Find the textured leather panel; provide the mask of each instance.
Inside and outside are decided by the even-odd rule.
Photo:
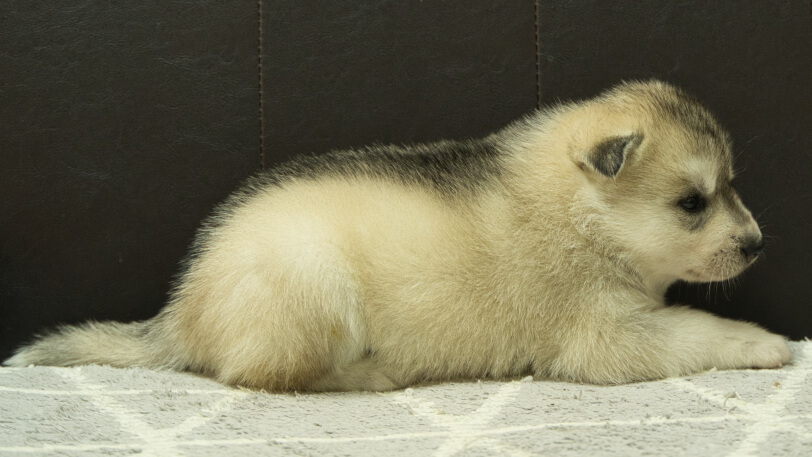
[[[808,306],[812,218],[808,203],[812,200],[812,132],[812,21],[808,0],[772,2],[753,0],[734,2],[706,2],[702,0],[617,2],[583,0],[540,2],[540,57],[542,101],[586,97],[623,79],[658,77],[685,87],[707,103],[733,135],[740,174],[736,184],[745,201],[763,225],[768,238],[766,256],[732,288],[720,286],[682,286],[671,292],[675,300],[693,303],[723,315],[758,321],[774,330],[798,338],[812,335],[812,307]]]
[[[2,2],[0,24],[0,276],[0,359],[11,346],[47,325],[90,318],[127,320],[150,317],[163,304],[169,283],[199,221],[242,177],[259,167],[259,132],[257,76],[257,17],[255,1],[221,2],[119,2],[70,0],[57,2]]]
[[[331,149],[359,146],[373,142],[399,143],[484,135],[536,107],[534,5],[532,1],[498,2],[391,0],[376,2],[299,1],[263,2],[263,79],[266,165],[271,165],[294,154],[323,152]]]
[[[257,2],[150,2],[132,6],[93,1],[70,1],[56,9],[18,3],[5,8],[0,35],[0,54],[10,63],[0,68],[4,103],[0,108],[0,202],[4,210],[0,216],[2,303],[2,353],[43,326],[92,318],[129,320],[150,317],[163,303],[168,285],[199,221],[240,179],[260,165]],[[501,7],[472,6],[464,2],[387,2],[364,6],[343,6],[338,2],[289,2],[263,2],[263,77],[266,162],[271,165],[291,155],[382,141],[414,141],[485,134],[535,106],[535,55],[532,2]]]
[[[482,135],[531,109],[537,102],[534,2],[397,1],[367,2],[290,1],[113,2],[69,0],[55,3],[0,1],[0,262],[0,355],[44,325],[94,318],[137,319],[151,316],[163,303],[169,280],[201,219],[242,177],[260,167],[260,104],[262,100],[265,163],[268,167],[292,155],[379,142],[406,142]],[[701,305],[715,312],[757,320],[776,330],[798,337],[812,334],[805,282],[808,278],[810,163],[812,25],[807,1],[761,2],[641,1],[632,4],[584,0],[539,2],[540,83],[544,102],[589,96],[623,78],[656,76],[680,84],[704,99],[732,131],[740,153],[742,194],[772,236],[766,257],[729,295],[711,291],[716,300],[698,299]],[[674,296],[695,303],[705,289],[683,288]],[[262,43],[262,73],[259,78],[256,56]],[[259,16],[263,22],[262,40],[257,42]]]

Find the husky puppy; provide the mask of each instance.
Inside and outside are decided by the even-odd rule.
[[[727,280],[751,265],[764,247],[759,227],[730,184],[734,176],[729,137],[704,107],[680,90],[660,81],[623,83],[595,98],[538,111],[483,139],[403,146],[378,146],[300,159],[255,177],[218,208],[202,227],[166,307],[153,320],[131,323],[94,323],[62,328],[21,348],[6,366],[101,364],[166,368],[204,373],[224,383],[274,390],[390,390],[425,381],[524,375],[586,383],[615,384],[685,375],[707,369],[774,368],[791,361],[786,339],[751,324],[723,319],[698,310],[664,304],[664,291],[675,281],[703,282]]]

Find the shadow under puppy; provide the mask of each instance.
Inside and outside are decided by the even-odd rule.
[[[534,374],[539,377],[590,383],[622,383],[684,375],[712,368],[779,367],[791,360],[785,339],[751,324],[719,318],[698,310],[664,304],[665,289],[676,280],[701,282],[731,279],[753,262],[764,246],[759,228],[731,185],[733,174],[729,136],[700,104],[675,87],[655,81],[624,83],[592,99],[538,111],[483,139],[402,146],[378,146],[299,159],[253,178],[217,209],[203,225],[167,306],[152,320],[132,323],[92,323],[59,329],[20,349],[6,366],[102,364],[169,368],[203,373],[223,382],[273,390],[389,390],[424,381]]]

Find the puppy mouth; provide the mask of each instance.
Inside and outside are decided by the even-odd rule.
[[[726,261],[720,262],[716,258],[717,262],[712,263],[708,268],[690,268],[686,270],[684,280],[699,282],[705,282],[724,281],[736,277],[749,267],[754,261],[740,262],[730,258]]]

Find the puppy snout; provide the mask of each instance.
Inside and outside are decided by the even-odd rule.
[[[763,251],[764,247],[764,242],[762,237],[750,239],[744,241],[740,249],[742,253],[745,257],[748,262],[752,261],[757,258],[759,254]]]

